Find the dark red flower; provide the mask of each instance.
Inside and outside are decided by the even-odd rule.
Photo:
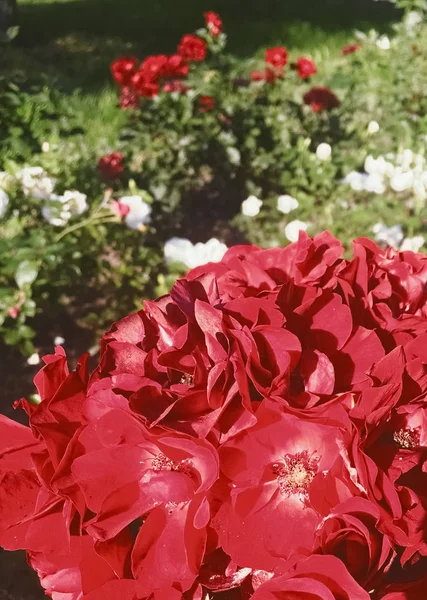
[[[313,112],[319,112],[325,110],[329,110],[338,107],[340,104],[340,102],[333,92],[327,88],[323,87],[314,87],[308,92],[304,95],[304,104],[311,105]]]
[[[159,85],[156,81],[151,81],[147,78],[145,73],[139,70],[132,78],[132,85],[135,90],[139,96],[145,97],[151,99],[159,94]]]
[[[114,152],[110,154],[102,157],[98,160],[98,169],[102,177],[107,180],[114,180],[122,173],[124,169],[123,165],[124,157],[122,153],[118,152]]]
[[[301,79],[306,79],[317,73],[317,69],[315,64],[312,60],[307,58],[302,57],[297,59],[296,66],[297,71],[298,75]]]
[[[193,34],[185,34],[182,38],[180,43],[178,47],[178,54],[184,59],[190,61],[202,61],[206,58],[207,47],[206,42],[201,38]]]
[[[199,99],[199,111],[203,113],[203,112],[207,112],[212,111],[215,107],[215,100],[213,97],[209,96],[200,96]]]
[[[293,569],[284,574],[272,578],[258,587],[251,599],[255,600],[370,600],[369,594],[353,579],[339,559],[333,556],[312,556],[302,561]]]
[[[347,45],[342,48],[342,55],[346,56],[347,55],[355,52],[361,48],[363,46],[359,43],[355,43],[353,44]]]
[[[189,67],[184,58],[178,54],[173,55],[169,56],[166,67],[166,75],[170,77],[180,77],[180,76],[184,77],[188,75],[189,71]]]
[[[165,55],[154,55],[146,58],[141,65],[139,71],[141,78],[148,82],[156,82],[164,75],[168,73],[169,65],[169,58]]]
[[[265,51],[265,62],[270,65],[276,68],[281,68],[287,65],[288,59],[288,53],[285,47],[276,47],[274,48],[270,48]]]
[[[212,36],[217,36],[221,33],[223,24],[221,19],[218,14],[212,11],[209,11],[204,13],[205,20],[206,26],[210,32]]]
[[[129,86],[132,76],[136,73],[138,61],[138,59],[134,57],[123,57],[112,63],[111,67],[111,71],[114,78],[117,83],[122,86]]]

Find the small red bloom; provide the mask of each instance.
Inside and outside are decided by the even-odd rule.
[[[169,60],[166,55],[156,55],[147,57],[141,65],[139,71],[141,74],[143,79],[148,82],[157,82],[159,78],[166,74],[168,66]]]
[[[167,82],[166,82],[163,87],[163,91],[168,93],[177,92],[184,94],[187,93],[187,92],[190,88],[182,83],[182,81],[178,80],[172,80]]]
[[[180,43],[178,47],[178,54],[183,58],[190,61],[202,61],[206,58],[207,46],[205,41],[199,37],[193,34],[188,34],[183,36]]]
[[[313,75],[317,73],[317,69],[315,63],[310,59],[303,57],[297,59],[296,67],[298,74],[301,79],[306,79]]]
[[[304,104],[311,105],[313,112],[319,112],[325,109],[328,110],[339,106],[340,102],[336,96],[332,91],[325,87],[314,87],[304,95]]]
[[[174,77],[187,76],[189,71],[189,67],[185,60],[182,56],[178,54],[173,55],[169,56],[166,67],[165,71],[167,76]]]
[[[200,96],[199,101],[199,108],[200,112],[205,112],[212,111],[215,107],[215,100],[213,97],[209,96]]]
[[[156,82],[148,80],[145,73],[139,70],[132,78],[132,84],[139,96],[145,97],[151,99],[158,94],[159,90],[159,84]]]
[[[111,70],[113,77],[117,83],[123,86],[129,85],[132,77],[136,72],[136,68],[138,63],[138,59],[134,57],[123,57],[113,62],[111,66]]]
[[[124,86],[121,91],[120,98],[120,108],[125,109],[137,108],[139,105],[139,96],[136,90],[132,87],[128,86]]]
[[[204,14],[206,25],[212,36],[217,36],[221,33],[223,24],[221,19],[218,14],[212,11],[204,12]]]
[[[110,154],[102,157],[98,160],[98,169],[103,178],[108,180],[115,179],[124,171],[123,164],[124,156],[119,152],[114,152]]]
[[[263,81],[265,78],[265,74],[260,71],[252,71],[251,74],[251,80],[255,82]]]
[[[17,306],[11,307],[13,308],[8,309],[8,316],[11,318],[15,319],[18,317],[20,310]]]
[[[346,45],[346,46],[342,48],[342,55],[346,56],[347,55],[355,52],[361,48],[363,46],[359,43],[353,43],[355,44]]]
[[[266,50],[265,55],[265,62],[277,68],[280,68],[286,66],[288,59],[288,53],[285,47],[277,47],[271,48]]]

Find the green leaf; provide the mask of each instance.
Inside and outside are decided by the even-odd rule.
[[[36,279],[38,274],[39,266],[37,262],[29,260],[25,260],[20,263],[17,270],[15,274],[15,279],[18,286],[21,289],[27,285],[31,285]]]

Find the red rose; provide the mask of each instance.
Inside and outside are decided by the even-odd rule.
[[[323,481],[321,474],[332,469],[345,444],[345,414],[331,409],[327,418],[316,422],[297,418],[293,414],[279,411],[274,405],[263,405],[257,410],[257,425],[224,444],[220,451],[221,469],[231,484],[230,499],[224,502],[214,520],[214,526],[218,533],[221,546],[237,564],[268,571],[280,569],[285,562],[300,554],[310,554],[315,544],[315,532],[322,519],[312,506],[310,498],[311,489],[317,480]],[[316,494],[325,494],[325,490],[316,489]],[[257,544],[249,543],[256,538]],[[277,527],[278,520],[283,526]]]
[[[251,600],[364,600],[370,600],[369,593],[356,583],[339,559],[333,556],[312,556],[300,562],[293,570],[283,575],[276,576],[257,588]]]
[[[209,96],[200,96],[199,99],[199,111],[203,113],[204,112],[212,111],[215,107],[215,100],[213,97]]]
[[[323,110],[329,110],[339,106],[340,102],[333,92],[327,88],[323,87],[314,87],[308,92],[304,96],[304,104],[311,105],[313,112],[319,112]]]
[[[170,55],[166,66],[166,72],[167,76],[174,77],[187,76],[189,71],[189,67],[184,58],[178,54]]]
[[[157,82],[149,80],[144,72],[138,71],[132,78],[132,85],[136,91],[139,96],[145,97],[151,99],[159,94],[159,85]]]
[[[380,581],[384,572],[388,570],[395,555],[393,551],[391,540],[381,532],[381,513],[379,507],[364,498],[356,497],[347,500],[333,509],[333,513],[328,515],[322,522],[316,533],[320,552],[336,556],[342,560],[350,574],[361,584],[368,589],[375,588],[376,581]]]
[[[317,69],[315,64],[312,60],[307,58],[302,57],[297,59],[296,67],[298,74],[301,79],[306,79],[317,73]]]
[[[169,81],[163,85],[163,91],[169,93],[176,92],[184,94],[187,93],[190,88],[182,83],[182,81],[178,80],[173,80]]]
[[[270,48],[265,51],[265,62],[271,65],[276,68],[281,68],[287,65],[288,59],[288,53],[285,47],[276,47],[274,48]]]
[[[180,43],[178,47],[178,54],[184,59],[191,61],[202,61],[206,58],[207,46],[205,41],[199,37],[193,34],[188,34],[183,36]]]
[[[111,71],[114,78],[117,83],[123,86],[129,86],[132,76],[136,73],[136,68],[138,63],[138,59],[133,57],[123,57],[112,63],[111,67]]]
[[[104,179],[111,180],[115,179],[122,173],[124,169],[123,165],[124,157],[120,152],[114,152],[110,154],[102,157],[98,160],[98,169],[100,173]]]
[[[265,78],[265,74],[259,71],[252,71],[251,74],[251,80],[255,82],[263,81]]]
[[[139,95],[133,87],[124,86],[121,91],[120,100],[120,107],[125,110],[128,109],[137,108],[139,105]]]
[[[206,25],[212,36],[217,36],[221,33],[222,29],[222,21],[217,13],[209,11],[204,13]]]
[[[355,44],[346,45],[346,46],[342,48],[342,55],[344,55],[344,56],[355,52],[361,48],[363,46],[359,43],[353,43]]]
[[[165,55],[156,55],[147,57],[143,62],[140,67],[139,72],[141,74],[141,78],[148,82],[157,82],[159,78],[160,78],[167,73],[169,64],[169,58]]]

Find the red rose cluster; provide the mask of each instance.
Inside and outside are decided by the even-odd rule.
[[[269,83],[274,83],[279,79],[283,78],[284,74],[284,67],[287,65],[289,57],[287,50],[283,47],[268,48],[265,53],[265,71],[253,71],[251,74],[252,81],[266,81]],[[311,59],[304,57],[300,57],[291,66],[297,73],[301,79],[307,79],[318,72],[315,64]]]
[[[153,99],[160,91],[167,92],[177,92],[186,93],[189,88],[183,84],[182,79],[188,75],[190,63],[194,61],[204,61],[207,51],[207,44],[205,40],[194,34],[186,34],[182,38],[178,46],[176,55],[159,55],[149,56],[138,66],[139,60],[134,57],[122,57],[111,64],[111,71],[114,79],[121,89],[120,104],[122,108],[134,108],[138,106],[141,97]],[[204,14],[207,31],[211,37],[216,37],[222,32],[222,22],[218,14],[211,11]]]
[[[302,232],[296,244],[267,250],[243,246],[232,247],[221,261],[197,268],[175,284],[170,294],[145,305],[145,309],[115,323],[101,341],[99,365],[89,377],[84,356],[74,372],[69,373],[63,348],[44,358],[45,365],[34,379],[41,400],[38,406],[19,401],[29,416],[30,428],[0,417],[0,545],[9,550],[24,549],[46,592],[55,600],[291,600],[420,600],[427,596],[427,258],[420,254],[383,250],[366,238],[354,241],[354,259],[344,260],[342,244],[327,232],[312,239]]]

